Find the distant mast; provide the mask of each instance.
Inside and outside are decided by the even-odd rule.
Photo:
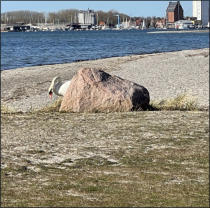
[[[118,21],[117,25],[117,29],[120,29],[120,15],[118,14],[114,16],[117,16],[117,23]]]
[[[143,20],[142,26],[142,30],[146,29],[145,20]]]
[[[44,15],[45,21],[45,27],[47,23],[47,13],[45,11]]]

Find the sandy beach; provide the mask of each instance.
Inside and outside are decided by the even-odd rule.
[[[21,111],[26,112],[30,110],[39,109],[53,102],[58,97],[54,96],[53,100],[49,99],[47,91],[53,77],[59,76],[64,80],[71,79],[78,70],[83,67],[89,67],[101,69],[111,74],[130,80],[146,87],[149,91],[151,101],[172,98],[184,93],[194,96],[200,107],[208,108],[209,102],[209,49],[201,49],[197,50],[189,50],[173,52],[138,55],[134,55],[122,57],[116,57],[96,60],[77,62],[65,64],[48,65],[20,68],[13,70],[8,70],[2,71],[1,79],[2,83],[1,87],[1,101],[2,105],[9,107],[17,111]]]

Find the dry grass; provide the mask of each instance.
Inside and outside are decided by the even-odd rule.
[[[156,111],[164,111],[164,110],[168,111],[172,111],[176,110],[181,111],[191,111],[204,110],[200,108],[199,107],[196,101],[196,98],[192,96],[185,94],[181,94],[174,98],[162,100],[160,101],[151,101],[150,103],[149,110]],[[62,99],[63,98],[59,98],[53,103],[44,107],[44,108],[36,110],[32,110],[29,112],[34,113],[42,113],[59,112],[59,109],[61,105]],[[13,109],[4,105],[2,106],[1,107],[1,113],[5,114],[12,113],[16,113],[15,109]],[[97,111],[94,112],[97,113]]]
[[[181,94],[174,98],[162,100],[160,101],[152,101],[150,104],[150,109],[148,110],[155,110],[159,111],[160,110],[165,111],[163,110],[172,111],[176,110],[183,111],[190,111],[203,110],[201,109],[200,109],[196,101],[196,98],[187,94]],[[61,104],[62,98],[60,98],[57,100],[52,104],[43,108],[44,109],[38,110],[41,112],[58,112]]]
[[[45,113],[50,112],[58,112],[61,105],[62,99],[61,97],[59,98],[53,103],[49,105],[44,107],[44,108],[38,110],[35,112],[47,112]]]
[[[192,96],[185,94],[181,94],[174,98],[162,100],[160,101],[152,101],[150,105],[155,109],[158,110],[170,110],[168,111],[172,110],[187,111],[191,111],[200,110],[196,101],[196,98]]]
[[[8,114],[17,113],[17,111],[11,107],[9,107],[5,105],[1,105],[1,113],[4,114]]]

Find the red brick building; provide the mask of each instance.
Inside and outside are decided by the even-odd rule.
[[[166,11],[166,23],[168,24],[172,24],[177,21],[180,20],[184,19],[183,16],[183,9],[179,1],[175,2],[169,2],[169,4]]]

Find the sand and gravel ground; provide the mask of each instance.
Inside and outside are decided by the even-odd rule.
[[[48,98],[47,90],[53,77],[58,75],[65,79],[69,79],[82,67],[90,67],[99,68],[145,86],[150,92],[151,100],[160,100],[178,95],[182,93],[187,93],[197,97],[199,106],[209,109],[209,49],[193,50],[167,53],[140,55],[81,62],[75,63],[32,67],[6,71],[2,71],[2,104],[20,112],[2,112],[1,117],[1,165],[2,169],[1,178],[2,207],[50,207],[96,206],[125,207],[208,207],[209,200],[209,111],[153,111],[137,112],[84,114],[80,113],[37,112],[32,109],[39,109],[54,101]]]

